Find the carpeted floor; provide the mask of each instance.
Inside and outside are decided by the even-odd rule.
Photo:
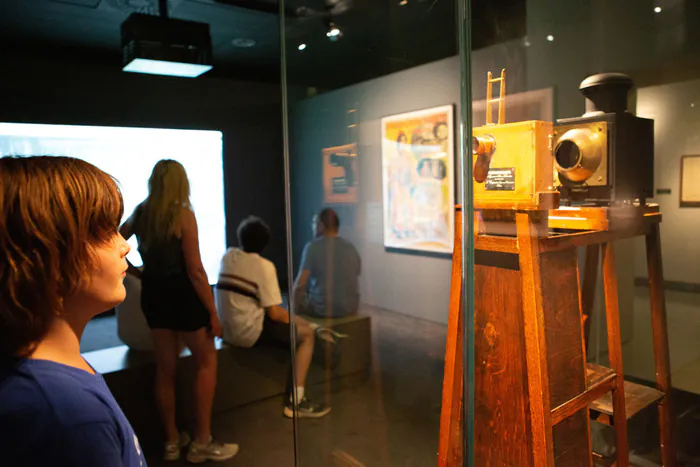
[[[370,379],[334,388],[324,386],[309,388],[310,395],[331,405],[334,411],[322,420],[301,420],[298,425],[298,455],[300,467],[418,467],[435,465],[438,443],[442,380],[446,327],[384,310],[374,310],[372,314],[373,370]],[[240,443],[241,453],[230,461],[218,464],[222,466],[265,466],[294,467],[294,431],[292,422],[282,416],[283,400],[276,398],[255,403],[215,415],[213,422],[214,434],[221,439]],[[674,394],[674,409],[677,419],[677,444],[679,452],[679,466],[700,466],[700,448],[696,437],[700,430],[700,395],[677,390]],[[649,410],[629,421],[630,446],[635,464],[642,467],[659,465],[658,432],[654,410]],[[115,317],[101,317],[90,322],[83,338],[82,346],[85,351],[122,344],[116,334]],[[160,458],[161,445],[145,445],[150,466],[174,467],[188,465],[184,462],[163,462]],[[605,435],[596,436],[598,447],[609,446],[614,439]]]
[[[446,327],[385,311],[375,310],[372,319],[373,351],[373,373],[369,380],[348,383],[339,388],[321,386],[308,389],[311,396],[332,406],[332,413],[320,420],[300,420],[298,427],[298,454],[300,467],[387,466],[414,467],[435,465],[437,455],[444,351]],[[252,404],[216,415],[213,422],[215,435],[223,440],[238,442],[241,447],[240,454],[230,461],[217,464],[222,466],[261,466],[294,467],[294,442],[292,422],[282,416],[282,399],[277,398]],[[187,462],[163,462],[160,458],[160,446],[144,446],[150,466],[186,466]]]

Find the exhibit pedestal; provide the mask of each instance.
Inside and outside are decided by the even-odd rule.
[[[617,449],[614,464],[621,467],[629,466],[626,420],[645,407],[657,403],[659,411],[663,465],[669,467],[675,465],[671,424],[669,356],[659,237],[660,214],[654,206],[618,208],[581,208],[578,218],[591,220],[580,224],[584,231],[571,226],[572,209],[544,211],[481,211],[477,223],[474,257],[474,343],[475,349],[474,380],[474,466],[589,466],[601,460],[591,450],[590,419],[615,427]],[[616,274],[613,241],[640,235],[646,236],[657,376],[656,389],[624,382]],[[463,376],[461,334],[462,254],[455,250],[449,320],[440,440],[439,466],[462,466],[462,445],[453,440],[462,439],[461,408],[463,393],[460,386]],[[587,364],[584,331],[584,313],[591,302],[590,282],[596,268],[587,268],[582,295],[577,251],[579,247],[589,247],[588,266],[595,263],[595,251],[602,251],[608,344],[611,368]]]

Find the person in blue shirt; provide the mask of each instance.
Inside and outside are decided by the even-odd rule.
[[[135,433],[100,375],[80,355],[80,339],[87,322],[96,315],[122,302],[126,296],[123,281],[127,267],[126,257],[130,247],[117,231],[123,212],[122,198],[114,178],[88,163],[73,157],[0,157],[0,457],[2,466],[53,467],[144,467],[146,462]]]
[[[312,218],[313,240],[307,243],[303,251],[300,268],[294,284],[294,310],[300,314],[325,318],[339,318],[357,313],[359,306],[359,290],[358,281],[361,271],[361,259],[355,247],[348,241],[339,236],[340,221],[336,212],[330,208],[324,208]]]

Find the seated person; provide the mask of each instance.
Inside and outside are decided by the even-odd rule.
[[[353,245],[338,235],[340,223],[336,211],[326,208],[313,217],[312,230],[315,238],[304,247],[299,274],[295,281],[294,299],[296,312],[311,316],[326,318],[342,317],[357,313],[359,306],[358,280],[361,270],[361,262],[359,254]]]
[[[270,236],[269,227],[258,217],[249,217],[241,222],[237,231],[240,248],[229,248],[222,260],[218,284],[216,290],[216,305],[222,326],[224,340],[232,345],[247,348],[259,345],[281,346],[288,351],[291,344],[289,312],[282,307],[282,299],[275,268],[272,262],[260,256],[269,241]],[[304,395],[306,378],[313,354],[316,332],[321,328],[295,315],[296,340],[297,346],[294,368],[296,375],[297,386],[294,392],[290,391],[290,395],[283,412],[286,417],[293,418],[295,410],[300,418],[321,418],[330,412],[330,408],[312,402]]]

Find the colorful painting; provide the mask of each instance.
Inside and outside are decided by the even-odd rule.
[[[454,144],[453,105],[434,108],[382,118],[383,209],[384,213],[384,247],[442,253],[451,253],[453,249],[454,211]]]
[[[334,204],[357,203],[358,176],[357,157],[357,144],[349,144],[349,145],[327,148],[322,150],[323,166],[324,204]]]

